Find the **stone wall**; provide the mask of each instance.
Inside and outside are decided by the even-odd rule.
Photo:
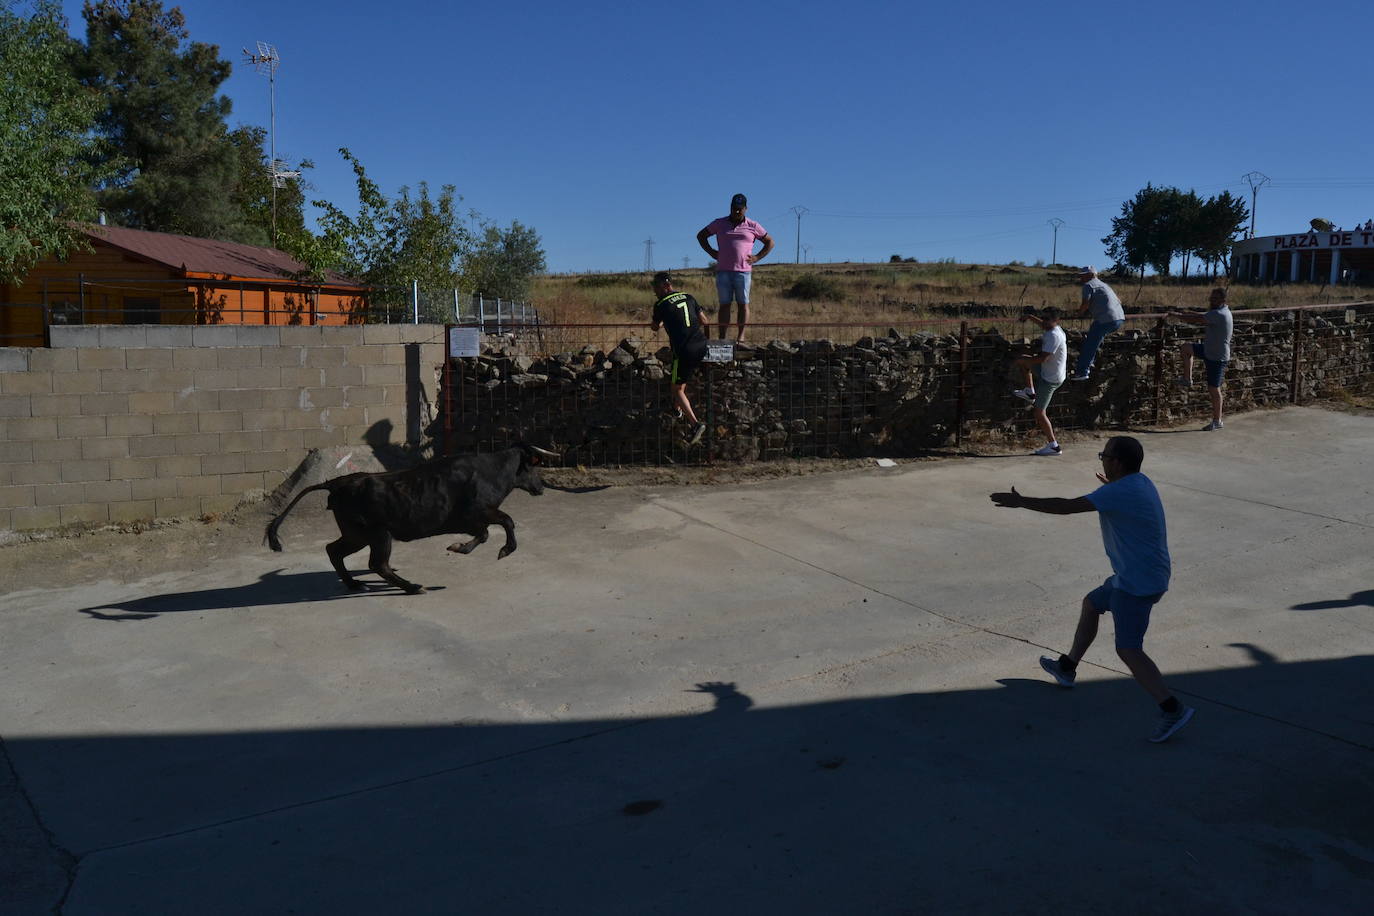
[[[517,346],[499,346],[464,364],[454,383],[453,449],[491,449],[519,439],[565,451],[571,460],[584,464],[701,462],[799,457],[846,457],[911,454],[961,441],[1010,442],[1026,437],[1035,427],[1023,403],[1011,397],[1013,357],[1033,350],[1034,339],[1017,333],[1032,326],[1005,322],[982,329],[973,328],[962,354],[958,332],[903,334],[895,330],[845,346],[829,340],[773,340],[726,365],[708,366],[688,387],[698,414],[708,419],[708,437],[694,449],[684,442],[685,425],[668,416],[667,349],[649,350],[639,339],[627,338],[609,352],[590,347],[545,357],[522,355]],[[1298,333],[1294,311],[1238,317],[1225,390],[1228,412],[1292,402],[1294,341],[1300,345],[1297,401],[1374,386],[1370,305],[1355,309],[1305,313]],[[1107,338],[1089,383],[1067,382],[1056,395],[1049,415],[1060,430],[1117,428],[1207,416],[1210,410],[1201,361],[1195,368],[1192,389],[1176,388],[1179,342],[1201,340],[1201,327],[1180,324],[1163,327],[1146,318]],[[1078,353],[1083,333],[1069,330],[1070,360]]]
[[[121,326],[53,327],[51,349],[0,348],[0,531],[219,513],[284,481],[311,449],[367,443],[380,450],[420,445],[435,396],[435,369],[443,359],[442,328],[434,326],[371,325],[351,327]]]

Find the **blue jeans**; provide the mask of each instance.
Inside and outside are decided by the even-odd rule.
[[[1105,336],[1120,329],[1124,324],[1123,319],[1105,322],[1093,322],[1090,326],[1083,344],[1082,350],[1076,364],[1075,373],[1079,375],[1086,375],[1090,371],[1099,348]]]
[[[719,305],[729,305],[733,300],[740,304],[747,304],[749,300],[752,272],[742,271],[721,271],[716,272],[716,281]]]

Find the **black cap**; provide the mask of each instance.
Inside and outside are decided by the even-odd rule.
[[[745,195],[741,193],[737,193],[732,197],[730,205],[732,209],[738,207],[747,207],[747,199]]]
[[[656,285],[660,284],[673,285],[673,279],[670,273],[666,271],[660,271],[653,275],[652,283]]]

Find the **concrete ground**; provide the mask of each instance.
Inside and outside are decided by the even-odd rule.
[[[397,546],[397,570],[434,590],[410,598],[390,589],[343,592],[323,553],[333,522],[304,502],[285,523],[286,553],[268,553],[256,527],[219,540],[202,562],[165,561],[72,585],[49,563],[0,599],[0,913],[473,913],[1347,913],[1367,910],[1374,886],[1374,418],[1300,408],[1232,417],[1223,432],[1138,432],[1166,506],[1176,574],[1145,644],[1198,716],[1168,744],[1147,743],[1157,710],[1116,659],[1107,622],[1072,691],[1050,684],[1036,657],[1066,649],[1081,597],[1108,573],[1094,516],[1058,517],[992,507],[991,490],[1076,497],[1092,489],[1101,439],[1073,443],[1062,458],[985,457],[741,485],[514,494],[505,505],[520,525],[520,550],[497,563],[500,534],[466,558],[445,552],[443,537]],[[23,564],[35,545],[0,549],[0,563]]]

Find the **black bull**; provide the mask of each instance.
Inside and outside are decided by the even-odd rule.
[[[267,527],[264,538],[273,551],[283,550],[277,531],[288,513],[304,495],[319,490],[328,490],[328,503],[342,535],[326,546],[327,554],[344,584],[355,591],[366,587],[348,572],[343,559],[365,547],[370,547],[369,569],[410,595],[422,591],[421,587],[399,576],[389,564],[393,540],[410,541],[441,534],[473,534],[472,541],[451,544],[447,549],[465,555],[487,539],[488,526],[499,523],[507,538],[497,558],[503,558],[516,550],[513,520],[498,507],[516,487],[538,496],[544,491],[538,467],[541,458],[558,457],[553,453],[526,444],[495,453],[439,458],[413,468],[393,472],[349,474],[303,489]]]

